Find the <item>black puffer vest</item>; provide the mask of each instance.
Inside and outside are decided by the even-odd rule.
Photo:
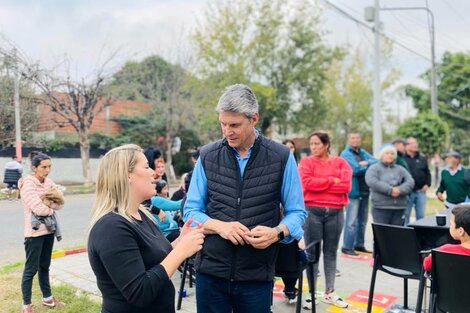
[[[289,149],[285,146],[258,135],[254,143],[250,158],[246,166],[242,179],[234,151],[224,139],[202,147],[200,156],[207,180],[208,198],[206,205],[206,213],[209,217],[226,222],[237,221],[251,229],[259,225],[274,227],[280,223],[280,213],[281,191],[284,171],[289,155]],[[235,281],[271,281],[274,276],[274,266],[278,248],[276,243],[263,250],[256,249],[249,245],[234,245],[218,235],[207,235],[203,248],[198,254],[195,265],[197,270],[205,274]]]

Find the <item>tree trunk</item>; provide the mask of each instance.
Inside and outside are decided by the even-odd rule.
[[[92,182],[90,172],[90,143],[88,134],[88,130],[80,130],[79,133],[80,151],[82,163],[82,171],[85,182],[85,185],[89,185],[93,183]]]

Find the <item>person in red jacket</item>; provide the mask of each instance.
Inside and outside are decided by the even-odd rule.
[[[451,235],[455,240],[459,240],[462,244],[446,244],[438,248],[438,250],[451,253],[466,255],[470,256],[470,203],[463,203],[455,206],[452,210],[450,217],[450,226],[449,231]],[[425,270],[429,272],[432,267],[432,256],[430,255],[424,259],[423,264]]]
[[[344,222],[344,215],[343,210],[348,201],[348,194],[351,188],[352,170],[347,161],[340,157],[330,155],[331,138],[326,132],[317,131],[308,136],[312,155],[301,160],[299,166],[299,172],[302,184],[305,204],[308,213],[308,217],[304,225],[304,239],[307,247],[313,242],[322,241],[326,288],[322,301],[345,309],[349,305],[334,292],[335,288],[336,260],[339,241]],[[315,252],[310,250],[315,246],[311,248],[306,250],[310,262]],[[318,271],[318,263],[314,268],[314,283],[316,286],[316,279]],[[307,298],[304,307],[309,308],[312,300]]]

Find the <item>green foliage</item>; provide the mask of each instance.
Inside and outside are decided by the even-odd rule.
[[[438,93],[439,115],[450,125],[450,148],[460,151],[464,156],[469,157],[470,153],[469,149],[470,127],[470,52],[457,52],[455,53],[447,52],[443,54],[439,65],[437,67],[437,74],[439,83],[437,87]],[[428,112],[431,108],[431,101],[430,90],[409,85],[405,87],[406,94],[412,98],[415,107],[421,112]],[[429,81],[430,75],[430,70],[429,70],[421,76],[424,80]]]
[[[336,53],[324,45],[319,28],[319,14],[318,7],[312,0],[292,1],[270,0],[253,1],[243,0],[241,1],[223,1],[209,7],[205,13],[203,22],[199,23],[193,35],[198,65],[195,71],[200,79],[200,87],[195,87],[193,95],[197,98],[198,107],[205,113],[214,109],[221,92],[226,86],[236,83],[244,83],[252,87],[260,100],[261,126],[262,131],[269,134],[269,128],[274,121],[283,134],[289,129],[307,132],[325,117],[327,109],[322,93],[326,70]],[[215,134],[216,125],[207,122],[208,133]]]
[[[449,128],[446,122],[437,116],[430,113],[421,113],[417,116],[406,120],[399,128],[397,132],[400,136],[405,138],[411,136],[416,138],[420,145],[420,151],[428,156],[432,156],[435,153],[441,153],[446,150],[448,135],[449,137]]]
[[[15,120],[14,97],[14,73],[11,69],[11,64],[6,60],[0,60],[0,148],[13,145],[15,141]],[[33,90],[29,82],[24,80],[20,80],[20,85],[19,89],[20,97],[20,111],[21,133],[23,140],[28,140],[32,137],[32,133],[37,125],[37,115],[32,97],[33,97]]]

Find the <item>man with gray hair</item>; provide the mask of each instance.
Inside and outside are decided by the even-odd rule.
[[[259,120],[258,105],[255,95],[248,86],[237,84],[228,87],[219,100],[216,110],[219,114],[219,121],[223,135],[222,139],[202,147],[200,151],[200,157],[195,166],[184,210],[184,220],[191,218],[196,222],[203,224],[206,236],[203,248],[197,255],[195,263],[197,311],[205,313],[229,313],[234,312],[247,313],[270,312],[272,290],[278,242],[287,243],[295,239],[299,240],[303,234],[302,226],[306,216],[300,181],[295,160],[287,147],[262,136],[255,126]],[[281,218],[280,205],[285,209]]]

